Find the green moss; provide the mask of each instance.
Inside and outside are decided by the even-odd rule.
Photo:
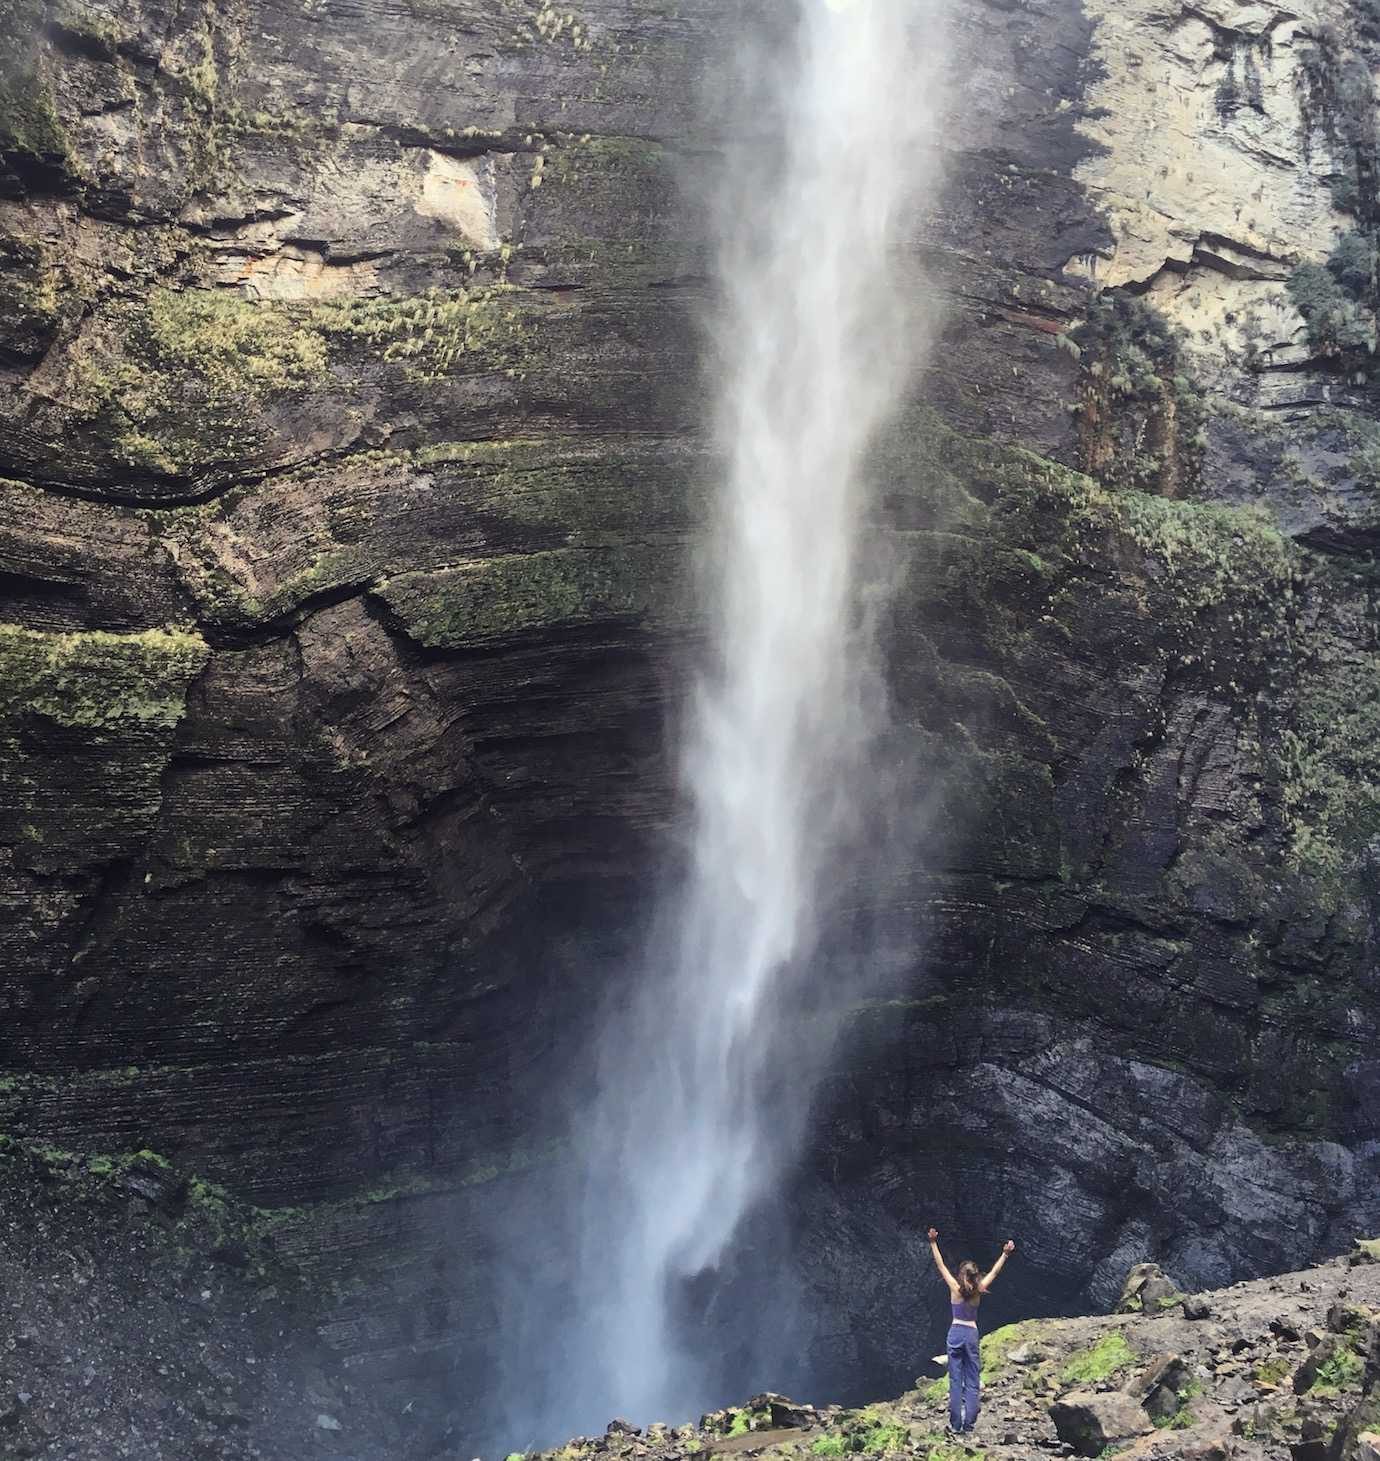
[[[66,165],[70,152],[70,140],[57,115],[51,90],[35,64],[16,63],[8,60],[0,70],[0,154],[16,155],[49,165]],[[0,24],[5,19],[0,11]],[[13,44],[13,33],[8,31]]]
[[[1364,1376],[1365,1362],[1353,1349],[1338,1349],[1318,1366],[1315,1381],[1310,1391],[1315,1394],[1331,1393],[1358,1388]]]
[[[1122,1331],[1115,1330],[1106,1334],[1094,1345],[1071,1355],[1060,1371],[1060,1378],[1064,1383],[1082,1385],[1099,1383],[1110,1379],[1136,1362],[1136,1355],[1130,1348]]]
[[[569,546],[617,546],[632,538],[641,542],[685,535],[701,515],[703,458],[676,442],[596,438],[585,444],[551,436],[517,440],[435,443],[419,451],[414,459],[419,467],[436,472],[480,511],[497,515],[525,527],[549,527],[564,530]]]
[[[771,1416],[769,1409],[735,1408],[729,1412],[727,1435],[734,1437],[747,1434],[754,1431],[767,1429],[770,1425]]]
[[[910,1428],[897,1422],[884,1422],[878,1421],[863,1431],[858,1448],[861,1453],[876,1454],[886,1454],[900,1452],[908,1449],[911,1437]]]
[[[255,410],[276,394],[301,390],[319,382],[326,373],[329,355],[324,337],[302,313],[281,305],[251,302],[235,291],[157,289],[144,302],[116,305],[92,324],[69,354],[65,404],[80,421],[109,435],[116,454],[131,465],[168,473],[184,470],[200,461],[241,457],[255,448],[260,437],[252,417]]]
[[[23,239],[0,237],[0,269],[5,273],[6,289],[0,299],[0,338],[10,350],[33,357],[40,355],[72,302],[68,294],[72,282],[63,270],[49,263],[44,247]]]
[[[1041,1328],[1039,1320],[1028,1320],[1001,1327],[983,1336],[980,1341],[980,1354],[983,1373],[988,1376],[994,1376],[1006,1367],[1009,1362],[1009,1354],[1012,1349],[1036,1336]]]
[[[430,381],[445,378],[463,367],[493,369],[517,376],[531,353],[535,330],[515,291],[499,287],[447,290],[432,288],[420,295],[360,298],[317,306],[311,316],[314,326],[332,338],[365,347],[369,354],[386,362],[402,364],[413,379]]]
[[[522,49],[549,46],[582,55],[592,50],[595,44],[586,20],[577,8],[566,0],[504,0],[514,26],[506,38],[508,44]],[[452,14],[452,0],[406,0],[407,6],[422,14]]]
[[[114,59],[120,47],[134,38],[133,29],[113,17],[92,9],[76,0],[57,0],[52,9],[53,24],[60,30],[84,43],[87,48],[96,52],[108,61]]]
[[[149,343],[157,364],[202,380],[212,401],[297,388],[318,381],[327,368],[326,348],[319,332],[302,324],[290,311],[269,304],[250,302],[236,292],[213,290],[155,290],[150,299],[147,317]]]
[[[928,1403],[938,1405],[947,1403],[949,1391],[949,1382],[947,1377],[941,1377],[926,1384],[920,1392],[922,1400]]]
[[[1369,232],[1353,231],[1340,238],[1325,266],[1306,261],[1293,270],[1286,284],[1289,296],[1306,324],[1308,340],[1315,354],[1349,373],[1369,374],[1376,345],[1374,310],[1376,303],[1376,241]]]
[[[1335,875],[1348,863],[1354,849],[1367,845],[1380,828],[1380,654],[1356,647],[1344,628],[1334,628],[1321,616],[1296,649],[1294,711],[1280,727],[1271,750],[1272,767],[1280,783],[1281,808],[1294,865],[1319,876]],[[1339,571],[1330,567],[1316,570],[1315,587],[1326,594]],[[1345,586],[1337,583],[1330,593],[1345,592]]]
[[[669,611],[670,587],[681,572],[681,554],[672,548],[630,547],[622,549],[558,550],[475,561],[462,567],[425,574],[403,574],[382,583],[375,592],[401,617],[410,635],[427,647],[454,648],[502,638],[533,629],[617,619],[659,618]]]
[[[1263,1362],[1252,1371],[1252,1378],[1270,1386],[1278,1386],[1293,1373],[1293,1365],[1286,1357],[1277,1355]]]
[[[0,712],[16,734],[20,718],[35,714],[64,727],[96,732],[132,726],[167,731],[183,718],[187,685],[205,664],[210,652],[200,635],[180,630],[152,630],[128,635],[95,631],[64,634],[46,634],[11,625],[0,625]]]
[[[1153,659],[1157,646],[1172,652],[1178,673],[1193,676],[1215,695],[1240,708],[1239,744],[1253,757],[1266,799],[1240,809],[1240,816],[1277,818],[1291,869],[1326,879],[1334,878],[1380,830],[1380,655],[1363,646],[1343,607],[1371,593],[1369,564],[1312,554],[1287,540],[1266,512],[1107,488],[1082,474],[1011,448],[967,440],[934,425],[917,433],[910,464],[914,493],[946,501],[950,530],[914,535],[916,615],[981,626],[982,653],[1018,665],[1038,658],[1066,635],[1070,650],[1089,631],[1100,633],[1099,654]],[[1036,554],[1043,568],[1016,568],[1012,548]],[[1243,864],[1237,839],[1230,840],[1222,867]],[[942,699],[943,682],[936,673],[932,704]],[[1188,849],[1184,869],[1204,850]]]
[[[1190,1408],[1182,1407],[1167,1416],[1154,1418],[1153,1423],[1158,1429],[1177,1430],[1188,1429],[1193,1425],[1195,1418]]]
[[[1047,612],[1041,622],[1057,621],[1093,593],[1106,596],[1104,583],[1084,580],[1090,566],[1114,565],[1121,573],[1127,595],[1153,577],[1157,613],[1171,612],[1174,622],[1203,632],[1198,616],[1217,609],[1232,635],[1258,637],[1262,616],[1268,625],[1281,622],[1298,553],[1263,511],[1164,498],[1133,490],[1112,490],[1086,475],[1022,450],[964,438],[932,423],[921,434],[909,464],[913,494],[938,494],[948,502],[956,573],[965,583],[977,578],[976,592],[987,615],[1004,608],[999,596],[985,595],[981,575],[992,572],[994,551],[1024,550],[1019,585],[1023,608],[1043,601]],[[1031,634],[1028,610],[1012,639]]]
[[[1183,334],[1139,296],[1112,289],[1092,299],[1083,323],[1074,334],[1083,376],[1079,407],[1081,465],[1106,485],[1143,490],[1174,498],[1192,486],[1201,473],[1202,429],[1205,423],[1204,392],[1195,385],[1184,349]]]
[[[277,1231],[300,1215],[300,1209],[263,1209],[238,1201],[226,1189],[197,1176],[182,1180],[168,1158],[147,1148],[131,1153],[80,1153],[0,1135],[0,1178],[4,1162],[37,1162],[46,1172],[47,1182],[71,1202],[107,1201],[134,1192],[145,1196],[144,1180],[155,1173],[163,1192],[159,1201],[167,1231],[169,1261],[200,1264],[206,1256],[229,1257],[261,1278],[290,1283],[294,1278],[277,1254],[274,1242]]]
[[[812,1443],[811,1450],[815,1455],[832,1456],[867,1454],[878,1455],[906,1451],[911,1447],[912,1431],[887,1407],[873,1406],[857,1412],[847,1411],[840,1412],[831,1428]]]
[[[981,1461],[987,1454],[984,1450],[958,1442],[947,1440],[942,1436],[931,1434],[917,1438],[913,1453],[922,1461]]]
[[[850,1454],[845,1438],[841,1433],[829,1432],[815,1438],[811,1445],[811,1452],[816,1456],[836,1457]]]

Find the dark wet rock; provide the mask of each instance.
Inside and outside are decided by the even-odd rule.
[[[1374,1449],[1373,1435],[1380,1432],[1380,1398],[1371,1395],[1359,1402],[1345,1415],[1333,1436],[1329,1453],[1329,1461],[1369,1461],[1366,1451]]]
[[[17,1458],[59,1454],[77,1461],[149,1461],[157,1456],[218,1457],[231,1461],[299,1461],[307,1454],[346,1461],[405,1454],[420,1440],[417,1426],[379,1408],[356,1389],[310,1322],[316,1300],[282,1256],[254,1210],[146,1155],[130,1161],[126,1170],[52,1151],[36,1153],[7,1140],[0,1142],[0,1303],[9,1342],[0,1351],[0,1455]],[[184,1198],[177,1211],[139,1195],[154,1170]],[[250,1262],[232,1264],[217,1255],[232,1234]],[[334,1418],[335,1435],[316,1432],[322,1413]]]

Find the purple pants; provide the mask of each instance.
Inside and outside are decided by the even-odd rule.
[[[949,1374],[949,1413],[951,1430],[958,1432],[972,1429],[978,1416],[980,1405],[980,1362],[979,1337],[977,1328],[965,1325],[953,1324],[948,1332],[947,1347]]]

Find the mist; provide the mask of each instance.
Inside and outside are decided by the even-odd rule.
[[[837,1011],[865,994],[867,949],[842,962],[816,956],[844,908],[855,919],[880,852],[890,843],[893,788],[884,773],[887,697],[876,630],[893,578],[873,530],[873,450],[906,399],[927,346],[925,310],[914,307],[916,265],[903,251],[904,224],[933,186],[933,150],[924,144],[940,33],[929,5],[888,0],[795,0],[783,24],[744,29],[731,73],[706,83],[727,143],[694,187],[714,266],[714,311],[706,321],[708,421],[720,467],[697,575],[706,640],[677,736],[686,817],[682,866],[656,912],[644,959],[601,1011],[583,1093],[571,1120],[570,1191],[557,1198],[531,1262],[514,1264],[505,1360],[512,1444],[524,1445],[600,1428],[614,1415],[679,1422],[722,1400],[724,1332],[759,1371],[736,1378],[742,1396],[773,1381],[788,1335],[768,1336],[763,1313],[744,1301],[731,1248],[751,1217],[767,1212],[802,1149],[815,1095],[836,1054]]]

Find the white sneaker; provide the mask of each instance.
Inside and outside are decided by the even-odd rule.
[[[944,1366],[947,1366],[948,1360],[947,1354],[940,1354],[932,1357],[932,1363]]]

